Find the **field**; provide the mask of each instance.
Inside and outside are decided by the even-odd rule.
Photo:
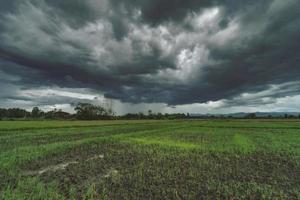
[[[16,121],[0,121],[0,199],[148,199],[300,199],[300,121],[294,120],[212,120],[168,121],[163,121]]]

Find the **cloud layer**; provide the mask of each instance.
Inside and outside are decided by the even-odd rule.
[[[0,67],[1,99],[9,99],[28,100],[28,96],[19,91],[41,88],[86,88],[87,94],[91,91],[105,97],[128,103],[159,103],[167,105],[205,104],[220,101],[229,106],[237,106],[251,104],[261,105],[265,103],[259,95],[253,95],[252,99],[241,98],[248,94],[259,94],[264,91],[271,91],[264,98],[273,99],[299,95],[300,61],[300,5],[298,0],[257,0],[237,2],[232,0],[205,0],[201,1],[187,0],[144,0],[140,1],[130,0],[119,1],[115,0],[89,0],[83,1],[75,0],[31,0],[25,1],[13,0],[0,3]],[[68,103],[69,99],[63,99],[60,103]],[[274,90],[275,85],[280,89]]]

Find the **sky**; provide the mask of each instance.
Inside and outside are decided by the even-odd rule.
[[[300,112],[300,4],[298,0],[127,0],[11,0],[0,2],[0,107],[21,107],[29,110],[35,106],[48,110],[56,108],[72,112],[72,105],[82,102],[104,105],[112,104],[116,113],[123,114],[130,112],[146,112],[150,109],[156,112],[207,113],[262,112]]]

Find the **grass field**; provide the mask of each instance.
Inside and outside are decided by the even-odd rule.
[[[216,121],[197,120],[193,121],[44,121],[0,121],[0,199],[145,199],[300,199],[300,121],[294,120],[246,120]]]

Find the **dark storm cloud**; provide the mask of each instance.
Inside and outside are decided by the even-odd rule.
[[[196,103],[226,99],[228,105],[241,104],[242,100],[237,97],[244,93],[252,93],[267,90],[274,84],[280,85],[300,79],[300,43],[300,6],[297,0],[236,1],[230,0],[172,0],[127,0],[123,1],[91,0],[83,1],[37,0],[25,1],[16,0],[0,3],[0,69],[6,78],[2,83],[11,84],[7,87],[23,86],[29,88],[44,86],[52,86],[76,88],[91,88],[103,93],[106,97],[118,99],[127,102],[137,103],[144,102],[149,103],[156,102],[174,105]],[[288,93],[278,91],[268,95],[272,98],[300,94],[296,84]],[[11,82],[5,80],[10,76],[16,76],[20,78]],[[253,103],[263,104],[254,98]]]
[[[111,0],[114,4],[119,6],[123,6],[130,10],[136,8],[141,10],[142,18],[146,21],[156,25],[162,22],[169,20],[182,20],[188,13],[193,11],[197,11],[203,8],[209,7],[213,5],[218,4],[213,0],[203,0],[199,1],[189,0],[175,0],[171,1],[167,0],[146,0],[142,1],[134,0],[124,0],[126,1]]]

